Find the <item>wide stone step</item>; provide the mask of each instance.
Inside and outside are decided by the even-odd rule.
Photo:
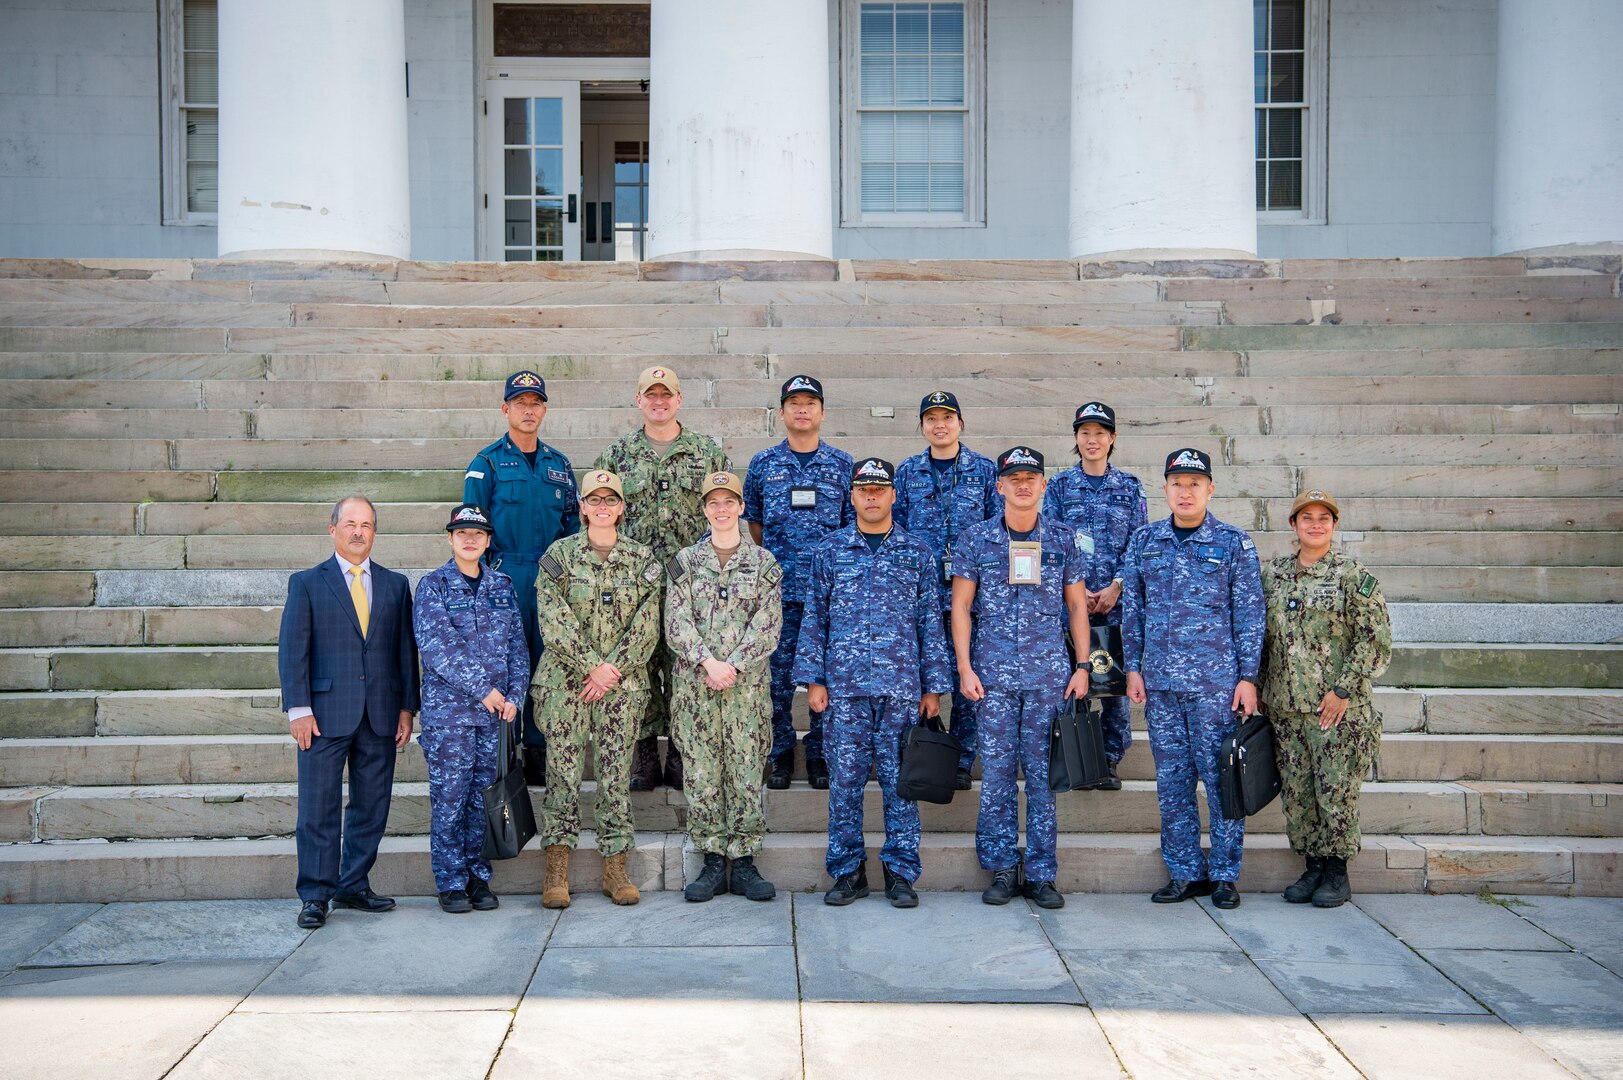
[[[291,906],[297,859],[291,838],[245,840],[97,842],[18,844],[0,847],[0,900],[8,903],[119,902],[183,899],[286,899]],[[1521,893],[1561,895],[1617,895],[1623,892],[1623,841],[1613,838],[1414,836],[1367,837],[1362,855],[1350,866],[1353,889],[1360,892]],[[1063,891],[1148,893],[1166,882],[1156,834],[1062,834],[1058,844],[1059,886]],[[782,891],[823,889],[830,885],[823,871],[826,837],[804,834],[770,834],[757,863]],[[630,876],[642,890],[679,889],[697,872],[698,857],[684,850],[682,833],[639,833],[627,864]],[[934,832],[923,837],[921,888],[980,891],[988,878],[976,861],[972,835]],[[375,890],[391,895],[429,895],[433,890],[426,837],[385,837],[370,879]],[[1248,842],[1239,885],[1243,891],[1279,891],[1296,878],[1302,865],[1282,835],[1259,834]],[[542,877],[543,855],[533,844],[516,859],[496,863],[493,887],[511,903],[535,903]],[[602,870],[593,835],[585,832],[571,866],[571,888],[577,891],[595,890]],[[883,834],[868,833],[865,846],[877,853]]]
[[[95,576],[93,572],[46,572],[12,573],[0,575],[0,608],[12,608],[86,606],[94,602]]]
[[[1615,298],[1507,299],[1482,299],[1443,297],[1411,299],[1237,300],[1222,302],[1224,322],[1235,325],[1265,325],[1326,323],[1342,326],[1377,326],[1462,324],[1606,323],[1623,321],[1623,303]]]
[[[1601,274],[1573,274],[1569,275],[1525,276],[1368,278],[1312,277],[1165,280],[1160,288],[1165,300],[1334,300],[1349,299],[1406,301],[1448,298],[1480,299],[1614,297],[1616,278]]]
[[[1503,321],[1409,325],[1279,325],[1184,327],[1179,338],[1184,348],[1230,350],[1251,352],[1271,350],[1358,350],[1457,349],[1580,348],[1615,349],[1623,345],[1623,325],[1616,323],[1526,323]],[[259,335],[291,333],[296,331],[246,329],[233,332],[257,339]]]

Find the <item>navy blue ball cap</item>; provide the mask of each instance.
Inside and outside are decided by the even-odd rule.
[[[544,379],[533,371],[522,370],[508,377],[505,384],[504,401],[509,401],[520,394],[529,393],[537,394],[544,403],[548,400]]]
[[[1002,453],[997,460],[998,476],[1002,476],[1018,472],[1031,472],[1044,473],[1044,459],[1041,453],[1029,447],[1023,446],[1015,446]]]
[[[1167,457],[1163,476],[1187,473],[1212,477],[1211,459],[1207,454],[1194,448],[1183,448],[1175,451]]]
[[[874,457],[860,459],[853,470],[852,487],[894,487],[895,467],[891,462]]]
[[[961,415],[958,400],[954,394],[946,391],[936,390],[925,396],[921,401],[919,408],[919,415],[921,419],[930,409],[944,409],[949,410],[955,414]]]
[[[783,383],[780,393],[780,404],[793,394],[802,393],[810,394],[816,397],[820,402],[824,400],[824,394],[822,384],[812,376],[802,374],[793,376]]]
[[[463,503],[453,509],[445,531],[452,532],[461,529],[478,529],[494,534],[494,527],[485,511],[479,505]]]
[[[1077,409],[1073,423],[1073,432],[1086,423],[1098,423],[1113,432],[1116,430],[1116,419],[1114,411],[1111,407],[1101,402],[1093,401],[1084,404]]]

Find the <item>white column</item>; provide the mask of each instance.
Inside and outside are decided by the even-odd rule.
[[[1070,251],[1073,256],[1122,255],[1173,257],[1255,257],[1257,240],[1253,147],[1252,3],[1247,0],[1073,0]]]
[[[1623,5],[1614,0],[1501,0],[1499,11],[1496,149],[1493,219],[1493,252],[1521,252],[1564,245],[1623,244],[1623,100],[1618,96],[1616,76],[1623,46]]]
[[[830,155],[829,4],[823,0],[653,0],[651,26],[649,259],[832,256],[832,160]]]
[[[359,254],[403,258],[411,254],[403,0],[230,0],[219,5],[220,74],[219,205],[218,248],[220,254],[310,258]]]

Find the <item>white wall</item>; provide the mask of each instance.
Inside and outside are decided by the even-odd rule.
[[[477,105],[475,93],[474,3],[470,0],[405,0],[406,54],[409,69],[408,150],[411,178],[412,256],[424,260],[473,260],[476,256],[477,221],[476,160]]]

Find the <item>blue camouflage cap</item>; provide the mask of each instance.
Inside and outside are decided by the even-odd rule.
[[[533,371],[523,370],[508,377],[505,384],[504,402],[524,393],[533,393],[539,396],[543,402],[548,401],[544,379]]]

